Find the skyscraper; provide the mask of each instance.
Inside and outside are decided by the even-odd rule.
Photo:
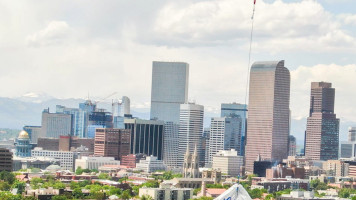
[[[72,133],[72,115],[68,114],[56,113],[51,113],[50,114],[49,109],[45,109],[42,113],[42,122],[41,135],[38,137],[48,137],[59,138],[60,135],[71,135]]]
[[[253,163],[259,155],[263,159],[267,160],[280,161],[288,156],[289,121],[290,84],[290,74],[288,69],[284,65],[284,61],[272,61],[270,62],[257,62],[252,65],[250,75],[249,98],[249,110],[247,126],[247,136],[245,152],[246,162],[246,170],[252,173],[253,167]]]
[[[130,152],[132,154],[144,154],[148,156],[154,156],[161,160],[163,159],[163,154],[164,132],[164,122],[156,120],[145,120],[133,118],[125,118],[124,122],[125,124],[125,129],[129,129],[131,135]]]
[[[356,127],[349,127],[348,132],[348,141],[351,142],[356,142]]]
[[[237,117],[241,119],[241,130],[240,128],[241,142],[240,149],[236,149],[236,150],[239,154],[240,155],[244,156],[245,154],[245,146],[247,126],[247,114],[248,108],[247,110],[247,105],[243,104],[235,103],[222,103],[221,106],[221,117]]]
[[[238,117],[215,117],[211,119],[210,136],[208,150],[208,163],[212,165],[213,158],[219,151],[224,150],[228,150],[235,149],[239,154],[241,143],[241,119]]]
[[[113,123],[114,128],[124,128],[124,119],[125,115],[130,115],[130,100],[127,96],[123,96],[121,99],[117,100],[116,100],[112,103],[112,107]]]
[[[23,129],[25,131],[28,133],[31,141],[31,143],[37,144],[38,139],[38,136],[42,135],[41,134],[41,126],[24,126]]]
[[[296,138],[292,135],[290,135],[289,138],[289,145],[288,156],[296,156],[296,147],[297,149],[296,142]]]
[[[182,166],[177,163],[178,149],[178,136],[180,113],[180,104],[186,103],[188,98],[189,65],[187,63],[179,62],[160,62],[154,61],[152,69],[152,79],[151,102],[151,119],[156,119],[165,121],[164,154],[164,161],[167,166],[173,168]]]
[[[179,167],[178,162],[178,157],[179,151],[178,153],[179,141],[179,135],[178,137],[179,129],[179,125],[175,123],[171,122],[165,122],[164,130],[164,161],[165,165],[171,168],[175,168]]]
[[[175,123],[179,123],[179,119],[180,105],[186,103],[188,98],[188,88],[189,70],[189,66],[187,63],[179,62],[160,62],[154,61],[152,69],[152,78],[151,101],[151,119],[156,118],[160,120],[173,122]]]
[[[191,103],[187,104],[181,104],[180,106],[179,141],[178,153],[179,152],[178,158],[178,162],[179,166],[183,166],[185,151],[186,153],[187,145],[191,153],[193,153],[196,144],[199,157],[199,165],[202,166],[204,165],[204,153],[202,147],[203,122],[204,112],[204,106]]]
[[[333,88],[331,83],[321,82],[312,82],[311,85],[310,111],[309,116],[307,119],[306,141],[305,144],[305,156],[310,159],[315,160],[338,160],[339,138],[339,121],[334,113],[335,89]]]

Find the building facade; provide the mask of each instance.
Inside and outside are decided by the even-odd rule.
[[[31,143],[36,144],[37,144],[38,139],[39,138],[37,137],[41,135],[41,126],[24,126],[23,129],[25,131],[29,134],[30,140]]]
[[[271,62],[257,62],[252,65],[250,74],[249,95],[249,104],[246,146],[245,150],[246,162],[246,171],[252,172],[253,168],[253,163],[259,155],[264,159],[280,161],[288,156],[289,121],[290,84],[290,75],[289,71],[284,65],[284,61],[273,61]]]
[[[11,172],[13,169],[13,155],[11,151],[5,148],[0,148],[0,171],[6,171]]]
[[[73,152],[57,151],[53,151],[43,150],[42,148],[38,148],[38,147],[31,151],[32,157],[42,157],[55,158],[59,158],[60,162],[60,167],[65,170],[69,170],[73,171],[74,169],[74,161],[77,157],[77,154]]]
[[[307,127],[305,139],[305,156],[310,159],[315,160],[337,160],[339,151],[339,121],[334,113],[335,89],[333,88],[331,83],[321,82],[311,82],[311,88],[310,111],[309,116],[307,119]]]
[[[348,141],[351,142],[356,142],[356,127],[349,127],[348,132]]]
[[[177,161],[178,159],[178,147],[179,143],[178,138],[179,132],[180,104],[186,103],[188,99],[189,68],[188,63],[178,62],[162,62],[154,61],[152,67],[152,77],[151,100],[151,119],[156,119],[165,121],[164,139],[164,160],[166,165],[170,168],[174,168],[181,167]]]
[[[205,151],[202,147],[203,122],[204,114],[204,106],[196,104],[190,103],[188,104],[181,104],[180,109],[180,114],[179,137],[179,142],[178,153],[179,151],[178,160],[178,165],[183,166],[184,158],[185,153],[187,148],[188,148],[192,154],[196,145],[199,157],[199,166],[204,166],[204,151]]]
[[[182,167],[178,164],[178,160],[179,136],[179,125],[173,122],[165,122],[164,130],[165,128],[164,137],[164,159],[163,159],[166,166],[170,168],[175,168]]]
[[[162,62],[154,61],[152,68],[152,78],[151,101],[151,119],[157,119],[169,122],[179,123],[180,104],[186,103],[188,99],[188,91],[189,69],[189,64],[181,62]]]
[[[130,131],[125,129],[107,128],[103,128],[99,129],[99,127],[96,131],[94,145],[94,156],[113,157],[118,160],[121,159],[123,155],[124,156],[130,154],[130,142],[131,138]]]
[[[120,161],[114,159],[116,158],[112,157],[90,157],[84,156],[80,159],[76,159],[75,162],[75,170],[79,167],[81,167],[83,169],[91,169],[89,170],[96,169],[100,169],[98,168],[104,165],[120,165]]]
[[[243,166],[243,156],[239,156],[236,150],[231,149],[233,150],[228,151],[222,150],[215,154],[213,158],[213,162],[212,167],[213,169],[221,171],[221,173],[224,173],[231,176],[238,176],[240,172],[240,167]]]
[[[164,164],[162,160],[158,160],[157,157],[153,156],[148,156],[144,159],[141,159],[136,165],[136,169],[139,170],[149,173],[151,173],[157,171],[166,170],[166,166]]]
[[[153,199],[158,200],[188,200],[193,198],[193,189],[191,188],[182,188],[166,187],[162,187],[162,186],[159,188],[140,188],[139,191],[139,196],[141,197],[145,196],[149,196]]]
[[[154,156],[161,160],[163,159],[164,127],[164,122],[156,120],[146,120],[131,118],[133,119],[125,118],[125,129],[129,129],[131,139],[130,148],[130,154],[145,154],[149,156],[153,155]]]
[[[113,101],[112,105],[113,123],[114,128],[119,128],[124,129],[124,119],[125,115],[130,115],[130,99],[126,96],[121,97],[123,98]]]
[[[42,122],[41,135],[38,137],[44,137],[59,138],[60,135],[71,135],[72,133],[72,115],[68,114],[56,113],[51,113],[50,114],[49,109],[45,109],[42,113]]]
[[[241,119],[238,117],[215,117],[211,119],[210,136],[209,140],[208,153],[208,163],[212,164],[213,156],[221,150],[228,150],[235,149],[240,156],[241,138]]]
[[[296,138],[294,136],[290,135],[289,138],[289,147],[288,145],[289,149],[288,152],[288,156],[296,156],[296,148],[297,148],[296,144],[297,146],[296,142]]]
[[[241,145],[239,150],[237,149],[235,150],[239,152],[239,155],[244,156],[245,150],[245,146],[247,127],[247,113],[248,111],[247,106],[246,104],[232,103],[222,103],[221,106],[221,117],[237,117],[241,119],[241,127],[240,131],[241,137]]]

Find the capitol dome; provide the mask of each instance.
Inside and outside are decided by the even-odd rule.
[[[29,139],[29,134],[25,131],[24,130],[19,133],[19,137],[17,138],[22,139]]]

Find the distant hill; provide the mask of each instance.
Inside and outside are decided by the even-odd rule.
[[[31,93],[19,98],[10,98],[0,97],[0,128],[6,129],[10,133],[4,137],[9,137],[18,132],[25,125],[41,125],[41,114],[44,108],[50,108],[50,112],[55,112],[55,105],[61,105],[75,108],[79,107],[79,103],[86,101],[83,99],[57,99],[44,94],[38,95]],[[291,129],[291,134],[296,137],[298,145],[304,145],[304,132],[306,128],[306,118],[298,120],[292,118]],[[138,117],[144,119],[149,119],[150,117],[149,108],[132,108],[131,111],[134,117]],[[348,127],[354,125],[356,122],[345,122],[341,121],[340,126],[340,141],[343,141],[347,139],[347,133]],[[204,121],[204,127],[208,127],[210,124],[210,117],[219,117],[219,114],[210,112],[205,112]],[[98,106],[100,108],[104,108],[111,112],[111,103],[104,102],[100,102]],[[13,133],[12,129],[15,129]]]
[[[17,138],[19,133],[22,130],[18,129],[8,129],[0,128],[0,140],[15,138]]]

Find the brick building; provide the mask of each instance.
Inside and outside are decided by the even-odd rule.
[[[123,155],[124,156],[130,154],[130,130],[113,128],[97,128],[96,131],[95,136],[94,151],[94,155],[97,156],[109,157],[113,157],[116,159],[121,159]]]

